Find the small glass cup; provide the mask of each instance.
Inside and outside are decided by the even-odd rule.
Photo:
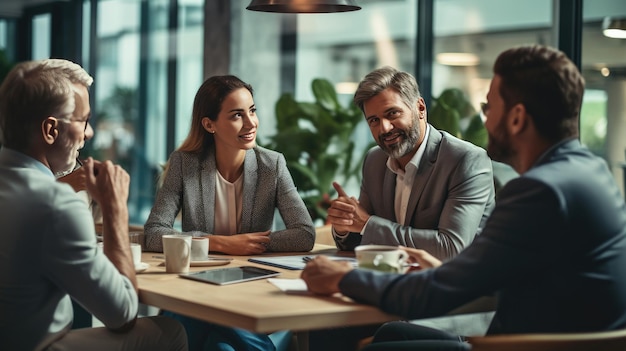
[[[143,252],[145,249],[145,236],[143,232],[129,232],[129,242],[131,243],[135,243],[140,245]]]

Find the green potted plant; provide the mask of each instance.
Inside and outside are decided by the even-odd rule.
[[[327,80],[318,78],[312,81],[311,86],[315,101],[311,102],[296,101],[291,93],[286,93],[281,96],[274,107],[277,121],[276,134],[270,137],[270,141],[263,146],[283,153],[295,184],[309,211],[314,222],[325,221],[330,198],[334,193],[332,182],[338,179],[345,181],[351,178],[360,176],[360,160],[353,159],[355,144],[351,137],[358,123],[363,120],[362,113],[352,102],[347,106],[342,106],[333,85]]]
[[[488,139],[486,130],[480,115],[474,108],[461,90],[456,88],[450,88],[443,91],[441,95],[437,98],[433,98],[433,102],[428,114],[428,120],[435,128],[446,131],[459,138],[470,142],[483,148],[486,148]]]
[[[461,89],[454,88],[450,88],[443,91],[439,97],[433,99],[433,103],[428,115],[428,120],[435,128],[446,131],[459,138],[470,142],[485,149],[487,148],[488,138],[488,134],[481,117],[480,113],[475,110]],[[519,175],[509,166],[503,163],[492,161],[494,178],[494,184],[496,193],[510,180]]]

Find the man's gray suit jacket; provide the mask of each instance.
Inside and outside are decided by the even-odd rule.
[[[401,245],[423,249],[440,259],[446,260],[456,255],[473,241],[476,234],[480,231],[494,204],[494,184],[491,161],[484,150],[470,143],[457,138],[444,131],[440,131],[429,125],[430,129],[423,156],[419,164],[412,191],[409,199],[405,223],[398,223],[394,211],[396,176],[386,165],[388,157],[377,145],[367,153],[363,166],[363,175],[359,202],[371,216],[364,229],[362,237],[359,233],[350,233],[344,237],[334,235],[337,246],[343,250],[352,250],[356,245],[365,244]]]
[[[294,184],[282,154],[258,146],[246,151],[243,178],[243,198],[241,220],[238,233],[260,232],[272,229],[275,211],[278,209],[287,229],[271,232],[268,251],[308,251],[312,249],[315,239],[315,230],[310,216]],[[206,155],[176,151],[170,156],[168,170],[163,183],[156,196],[155,203],[145,226],[147,250],[161,252],[162,248],[161,236],[172,232],[172,227],[178,214],[182,209],[182,232],[196,236],[214,233],[214,223],[216,176],[217,171],[214,148],[210,148]]]

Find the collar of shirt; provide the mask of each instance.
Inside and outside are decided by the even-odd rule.
[[[7,164],[7,163],[14,166],[29,168],[35,168],[41,171],[41,172],[54,178],[54,175],[51,170],[39,161],[21,152],[3,146],[0,150],[0,162]]]
[[[400,175],[404,182],[412,183],[412,180],[417,171],[419,163],[424,154],[427,141],[429,136],[430,128],[429,124],[426,124],[426,130],[424,138],[422,142],[417,151],[411,159],[406,165],[404,170],[401,169],[396,159],[389,157],[387,161],[387,166],[391,171],[397,175]]]

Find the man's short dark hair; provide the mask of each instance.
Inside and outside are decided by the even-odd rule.
[[[494,65],[494,73],[501,77],[500,93],[508,110],[518,103],[522,103],[533,120],[539,134],[543,137],[552,142],[571,137],[578,136],[580,111],[584,92],[585,81],[576,65],[562,52],[553,48],[537,45],[515,47],[505,51],[498,56]]]

